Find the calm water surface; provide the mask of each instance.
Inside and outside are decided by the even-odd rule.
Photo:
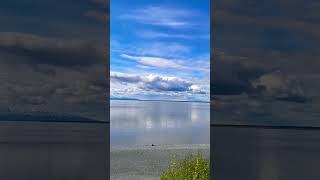
[[[209,130],[210,114],[210,110],[209,103],[185,102],[150,101],[135,101],[113,100],[111,103],[111,145],[136,145],[159,144],[209,144],[210,138]]]

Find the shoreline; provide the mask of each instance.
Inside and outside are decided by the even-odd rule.
[[[112,180],[124,180],[128,179],[133,180],[146,180],[159,179],[161,174],[169,165],[171,160],[176,159],[183,159],[187,155],[191,153],[194,154],[199,152],[199,153],[203,154],[205,158],[210,158],[210,144],[181,144],[179,145],[159,145],[155,146],[147,145],[127,145],[129,146],[121,145],[111,145],[110,151],[111,177]]]
[[[155,144],[153,147],[151,144],[143,145],[112,145],[111,143],[110,148],[110,150],[111,152],[125,150],[169,150],[188,149],[192,149],[190,150],[199,149],[206,149],[210,148],[210,144],[159,144]]]

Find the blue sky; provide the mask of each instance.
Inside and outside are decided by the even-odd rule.
[[[200,2],[195,0],[189,1],[183,1],[137,0],[126,0],[124,1],[111,1],[111,19],[110,23],[111,27],[111,73],[111,97],[126,98],[153,99],[188,100],[209,100],[210,37],[210,0]]]

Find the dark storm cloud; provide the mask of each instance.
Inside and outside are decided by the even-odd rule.
[[[33,68],[34,71],[40,73],[41,73],[48,76],[55,76],[56,74],[56,69],[52,67],[47,67],[39,65],[34,65]]]
[[[48,109],[49,107],[53,110],[58,110],[61,112],[65,112],[65,107],[69,106],[73,107],[78,106],[92,106],[97,105],[104,106],[107,96],[107,88],[108,83],[99,66],[91,67],[85,72],[73,71],[69,69],[59,69],[58,72],[54,78],[50,77],[49,78],[41,75],[39,77],[34,71],[16,72],[10,72],[11,76],[16,76],[20,78],[15,79],[11,78],[4,81],[1,79],[0,81],[2,85],[0,89],[0,96],[2,100],[1,102],[7,102],[5,106],[11,107],[24,106],[24,108],[41,109]],[[21,79],[21,74],[25,77]],[[4,106],[1,103],[0,106]],[[90,108],[86,109],[90,111]]]
[[[91,18],[100,22],[106,23],[109,22],[109,17],[106,12],[90,11],[86,12],[84,14],[85,17]]]
[[[307,98],[304,92],[304,89],[301,85],[300,81],[297,79],[288,78],[288,75],[280,71],[278,66],[268,66],[261,62],[242,56],[230,55],[217,51],[215,56],[217,60],[214,61],[212,71],[213,77],[211,84],[214,96],[225,95],[240,95],[244,93],[250,97],[259,98],[262,100],[266,99],[302,103],[307,102]],[[272,60],[266,62],[266,63],[273,64]]]
[[[320,38],[320,26],[318,23],[305,21],[306,20],[299,20],[287,18],[271,17],[260,17],[237,14],[230,12],[223,11],[220,11],[216,12],[217,19],[216,24],[219,25],[228,25],[234,24],[232,25],[247,26],[254,26],[266,28],[281,29],[288,31],[298,32],[303,33],[306,35],[311,36],[315,38]]]
[[[210,22],[214,25],[213,31],[214,31],[220,34],[215,37],[219,39],[223,36],[223,42],[231,41],[229,46],[235,45],[235,46],[244,48],[244,45],[251,43],[252,46],[265,46],[260,48],[265,48],[271,44],[272,48],[281,48],[298,47],[300,48],[294,48],[293,51],[302,50],[300,49],[307,46],[306,50],[317,52],[315,48],[316,45],[309,45],[312,44],[319,44],[320,30],[319,20],[320,22],[319,11],[320,7],[319,3],[313,0],[310,1],[296,0],[294,2],[286,0],[279,1],[273,0],[267,2],[258,0],[251,1],[229,0],[227,1],[214,2],[213,17]],[[222,35],[224,31],[227,35]],[[251,41],[258,41],[255,43]],[[240,41],[241,37],[244,38]],[[222,44],[218,44],[219,47]]]
[[[92,2],[98,4],[106,6],[104,7],[109,7],[110,3],[110,0],[89,0]]]
[[[0,30],[0,114],[6,112],[8,108],[14,113],[35,112],[46,112],[62,114],[78,115],[96,119],[106,120],[106,111],[109,83],[107,78],[108,60],[108,22],[100,23],[106,19],[97,20],[102,15],[109,13],[109,0],[87,0],[75,1],[71,0],[61,1],[40,1],[36,0],[24,1],[12,0],[2,2],[0,9],[0,22],[2,25]]]
[[[254,93],[260,89],[253,87],[251,82],[271,70],[266,68],[260,64],[248,61],[243,60],[240,56],[230,56],[223,53],[224,52],[217,51],[215,55],[216,61],[212,62],[212,73],[213,77],[211,81],[211,85],[213,90],[214,95],[235,95],[245,93]]]
[[[110,5],[109,0],[91,0],[92,3],[99,5],[99,8],[92,10],[87,11],[83,13],[83,16],[89,18],[90,18],[102,23],[109,23],[110,21],[110,17],[109,13],[110,9]]]
[[[259,69],[244,67],[239,63],[229,63],[231,64],[218,62],[215,64],[217,68],[213,73],[215,78],[211,81],[211,86],[213,86],[213,93],[216,95],[232,95],[244,93],[250,93],[255,91],[258,90],[253,87],[251,83],[251,80],[253,80],[264,74],[264,70],[263,69]]]
[[[235,0],[227,0],[225,1],[214,1],[213,6],[213,17],[211,21],[213,27],[211,32],[213,52],[212,59],[212,72],[211,83],[214,108],[214,121],[223,123],[238,124],[291,125],[302,125],[319,126],[319,117],[318,110],[320,106],[319,90],[320,58],[319,50],[320,40],[320,3],[314,0],[307,1],[299,0],[262,1],[252,0],[247,1]]]
[[[32,97],[28,96],[24,96],[20,97],[18,102],[17,103],[27,104],[34,105],[41,105],[46,104],[46,101],[44,97],[40,96],[36,96]]]
[[[49,38],[28,34],[22,33],[4,32],[0,32],[0,52],[5,53],[13,54],[18,57],[19,60],[25,60],[24,64],[25,63],[36,64],[43,64],[61,66],[90,66],[94,64],[103,62],[106,57],[102,50],[98,48],[89,42],[73,40],[62,40],[55,38]]]

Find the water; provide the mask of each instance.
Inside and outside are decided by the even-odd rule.
[[[320,159],[320,131],[315,129],[299,129],[267,128],[226,127],[213,127],[211,133],[212,133],[211,146],[213,146],[211,159],[213,163],[213,179],[218,179],[231,180],[235,179],[242,180],[280,180],[284,179],[293,180],[302,180],[300,179],[316,180],[320,179],[319,165]]]
[[[168,144],[209,144],[210,139],[209,128],[210,116],[209,103],[187,102],[150,101],[135,101],[115,100],[111,102],[111,145],[140,145],[157,144],[161,145]]]
[[[86,180],[90,179],[95,180],[105,180],[109,178],[108,168],[109,164],[108,146],[109,142],[107,137],[109,133],[107,124],[95,123],[82,123],[66,122],[60,123],[44,122],[0,121],[0,179],[15,180],[21,180],[25,179],[36,180]]]
[[[116,100],[111,102],[111,127],[110,132],[111,138],[110,171],[112,180],[147,180],[158,179],[164,170],[166,170],[172,158],[183,159],[188,153],[202,153],[205,157],[209,159],[210,128],[209,103],[183,102],[153,101],[132,101]],[[154,144],[157,146],[150,146]]]

